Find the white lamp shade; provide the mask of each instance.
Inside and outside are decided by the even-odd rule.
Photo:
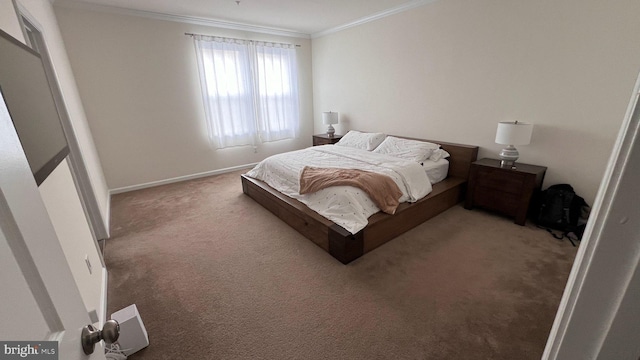
[[[337,112],[323,112],[323,123],[326,124],[330,125],[333,124],[338,124],[339,120],[339,113]]]
[[[496,135],[495,142],[499,144],[510,145],[526,145],[530,143],[533,129],[533,124],[526,123],[515,121],[517,122],[499,122]]]

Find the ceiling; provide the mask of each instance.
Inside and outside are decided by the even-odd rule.
[[[56,2],[67,3],[72,2],[82,4],[105,6],[213,20],[229,22],[308,34],[315,34],[387,12],[392,12],[424,3],[424,0],[240,0],[238,5],[234,0],[60,0]]]

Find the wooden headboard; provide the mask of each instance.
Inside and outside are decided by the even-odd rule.
[[[452,155],[448,160],[450,161],[448,176],[458,177],[468,179],[471,163],[477,160],[478,146],[474,146],[461,144],[457,144],[438,141],[426,140],[428,141],[440,144],[443,149]]]

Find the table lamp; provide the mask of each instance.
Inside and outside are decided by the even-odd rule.
[[[514,145],[526,145],[530,143],[533,128],[533,124],[525,123],[516,121],[514,122],[499,122],[496,135],[495,142],[499,144],[508,145],[507,147],[503,148],[499,155],[502,167],[509,167],[514,166],[515,162],[519,157],[519,154]]]
[[[323,112],[323,122],[324,124],[328,124],[327,133],[328,137],[333,137],[335,133],[335,128],[331,125],[336,124],[338,124],[339,120],[339,113],[337,112],[333,112],[329,111],[331,112]]]

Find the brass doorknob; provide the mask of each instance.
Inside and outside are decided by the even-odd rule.
[[[108,344],[115,342],[119,336],[119,323],[115,320],[109,320],[105,322],[102,330],[97,329],[91,325],[88,325],[83,328],[81,336],[81,341],[83,350],[86,355],[92,354],[95,348],[95,344],[102,340],[103,340]]]

